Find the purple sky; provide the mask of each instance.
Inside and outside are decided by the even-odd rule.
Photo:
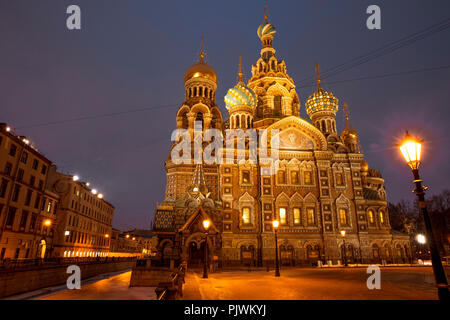
[[[198,59],[200,37],[204,35],[208,63],[216,69],[219,78],[217,101],[226,120],[223,96],[236,82],[238,56],[242,55],[245,79],[250,77],[250,65],[258,59],[261,45],[255,31],[263,21],[264,1],[79,1],[43,0],[33,1],[0,1],[0,122],[6,122],[16,129],[16,134],[25,135],[63,171],[79,175],[103,193],[116,208],[113,225],[121,229],[149,227],[156,203],[163,200],[165,181],[164,161],[169,153],[171,131],[176,127],[175,115],[184,98],[183,77],[185,70]],[[430,193],[437,193],[447,187],[450,174],[448,129],[450,100],[450,68],[382,78],[333,83],[337,81],[450,65],[450,28],[398,50],[324,80],[323,87],[349,104],[352,125],[359,131],[361,146],[371,167],[379,169],[386,181],[388,200],[412,199],[412,177],[395,146],[396,139],[407,129],[425,139],[423,162],[421,173]],[[300,116],[307,118],[303,103],[315,89],[312,81],[300,81],[314,75],[314,63],[318,61],[323,71],[446,19],[450,10],[450,1],[375,1],[381,7],[382,29],[371,31],[366,28],[366,9],[373,1],[269,1],[269,21],[275,25],[277,32],[274,42],[278,57],[286,61],[288,73],[295,81],[301,102]],[[80,5],[82,12],[82,31],[69,31],[66,27],[66,8],[71,4]],[[121,114],[69,122],[60,121],[112,113]],[[337,116],[338,129],[342,128],[344,120],[341,109]],[[155,108],[130,113],[120,113],[149,107]]]

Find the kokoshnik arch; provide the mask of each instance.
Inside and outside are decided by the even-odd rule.
[[[387,208],[384,180],[378,171],[370,168],[359,148],[358,132],[349,125],[348,107],[344,104],[346,124],[344,129],[338,134],[335,118],[339,106],[337,97],[322,88],[317,64],[317,89],[306,101],[305,108],[311,123],[300,116],[301,106],[293,79],[288,75],[285,61],[278,59],[272,45],[276,30],[265,15],[264,23],[256,30],[262,44],[259,58],[251,68],[252,76],[245,84],[239,62],[239,82],[224,96],[229,118],[224,121],[215,99],[217,75],[214,69],[206,63],[202,45],[199,62],[187,69],[184,76],[185,100],[175,116],[177,129],[187,129],[193,138],[197,122],[202,123],[200,130],[219,129],[224,133],[228,129],[277,129],[279,133],[279,158],[275,175],[266,165],[245,160],[232,164],[175,164],[170,155],[165,164],[167,175],[165,199],[157,206],[152,229],[158,238],[158,256],[163,260],[187,261],[189,265],[202,262],[205,243],[210,261],[216,261],[223,266],[249,264],[257,266],[272,264],[275,258],[275,247],[272,222],[275,218],[280,221],[278,242],[282,265],[310,265],[319,261],[336,263],[344,258],[349,262],[378,263],[383,261],[401,263],[410,261],[411,251],[409,237],[391,230]],[[207,236],[202,226],[204,218],[212,221]],[[345,249],[344,240],[340,234],[345,234]]]

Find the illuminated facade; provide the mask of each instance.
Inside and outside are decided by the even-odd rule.
[[[52,162],[39,152],[26,137],[15,135],[11,128],[4,124],[0,124],[0,260],[7,259],[43,258],[52,255],[55,221],[56,223],[56,207],[59,199],[58,195],[46,189],[49,169]]]
[[[56,172],[56,166],[51,166],[49,170],[48,185],[48,189],[60,196],[60,202],[56,211],[56,222],[54,244],[54,256],[59,257],[103,257],[109,254],[114,206],[104,199],[101,194],[90,188],[88,183],[74,179],[74,176]]]
[[[358,132],[350,126],[347,108],[345,104],[346,126],[338,133],[335,119],[339,106],[338,98],[322,88],[317,64],[317,88],[306,101],[304,108],[310,120],[300,114],[302,109],[293,79],[288,75],[285,61],[279,59],[272,44],[276,31],[265,15],[265,22],[256,30],[262,44],[260,57],[251,68],[252,75],[246,85],[239,67],[239,82],[226,94],[225,103],[229,116],[225,122],[215,100],[217,85],[217,73],[207,64],[202,50],[199,63],[190,67],[185,74],[185,100],[176,115],[177,129],[187,129],[195,142],[195,130],[220,129],[225,133],[226,129],[279,129],[279,169],[274,175],[263,165],[246,161],[233,164],[175,164],[170,157],[165,164],[167,175],[165,199],[156,209],[153,228],[158,237],[158,250],[162,259],[176,259],[193,264],[201,262],[205,236],[201,223],[205,218],[213,221],[208,236],[209,259],[223,265],[238,265],[243,264],[262,265],[273,262],[275,249],[272,220],[279,220],[278,240],[281,263],[288,265],[310,265],[319,261],[336,263],[345,257],[351,262],[409,262],[411,252],[408,236],[393,234],[390,226],[383,178],[377,170],[370,168],[359,148]],[[343,243],[341,230],[345,230],[345,249]]]

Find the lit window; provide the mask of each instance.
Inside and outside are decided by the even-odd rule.
[[[47,207],[47,212],[50,212],[52,207],[52,203],[53,202],[49,201]]]
[[[286,212],[286,208],[280,208],[279,211],[280,223],[282,224],[286,224],[287,222]]]
[[[384,224],[384,215],[383,211],[380,211],[379,215],[380,213],[380,220],[381,224]]]
[[[306,171],[305,173],[304,171],[304,178],[305,184],[309,185],[312,184],[312,175],[310,171]]]
[[[374,215],[372,210],[369,210],[368,213],[369,217],[369,221],[370,223],[374,223]]]
[[[243,171],[242,175],[242,179],[243,183],[250,183],[250,175],[249,171]]]
[[[341,186],[345,183],[343,183],[343,178],[342,173],[336,173],[336,185]]]
[[[250,224],[250,208],[246,207],[245,206],[242,210],[242,219],[244,224]]]
[[[345,209],[339,209],[339,217],[341,225],[346,225],[347,223],[347,210]]]
[[[294,208],[293,210],[294,220],[294,224],[296,225],[300,225],[301,220],[300,219],[300,209],[298,208]]]
[[[314,208],[309,208],[305,209],[307,210],[307,221],[308,225],[314,225],[315,221],[314,220]]]

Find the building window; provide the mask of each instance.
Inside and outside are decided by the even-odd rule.
[[[12,170],[12,164],[8,162],[7,162],[5,166],[5,172],[4,170],[5,175],[10,175]]]
[[[314,208],[308,208],[306,209],[307,217],[307,224],[309,225],[313,225],[315,224],[314,213]]]
[[[34,187],[35,181],[35,177],[31,175],[30,178],[30,184],[33,188]]]
[[[36,223],[37,218],[35,214],[32,214],[30,222],[30,231],[33,230],[34,230]]]
[[[3,178],[0,186],[0,198],[4,198],[5,196],[8,183],[8,180],[4,179]]]
[[[27,152],[23,152],[22,154],[21,161],[22,163],[26,164],[28,156],[28,153]]]
[[[342,209],[339,209],[339,214],[340,224],[343,225],[347,225],[347,211],[348,210],[340,208]]]
[[[291,183],[294,184],[298,184],[299,182],[298,171],[291,171]]]
[[[250,172],[248,171],[243,171],[242,174],[242,182],[248,184],[250,183]]]
[[[287,219],[286,208],[282,207],[283,208],[279,208],[279,212],[280,224],[287,224]]]
[[[31,201],[32,196],[32,192],[33,193],[31,189],[28,189],[26,197],[25,204],[27,206],[29,206]]]
[[[243,224],[250,224],[250,208],[248,207],[244,207],[242,210],[242,218]]]
[[[41,169],[41,174],[45,174],[47,170],[47,168],[43,163]]]
[[[9,153],[10,156],[15,156],[17,149],[16,145],[12,144],[11,145]]]
[[[28,211],[24,211],[23,210],[22,215],[19,227],[21,228],[19,229],[25,229],[26,224],[29,212]]]
[[[294,224],[295,225],[300,225],[301,221],[300,208],[293,208]]]
[[[38,161],[39,160],[35,159],[34,158],[32,168],[35,170],[37,170],[38,166]]]
[[[286,183],[286,179],[285,172],[284,170],[279,170],[277,175],[278,179],[276,180],[278,180],[278,184],[284,184]]]
[[[368,213],[369,217],[369,221],[372,225],[374,222],[374,215],[373,210],[369,210]]]
[[[307,185],[311,185],[312,183],[312,175],[311,171],[305,171],[304,174],[304,183]]]
[[[35,209],[38,209],[39,207],[40,200],[40,196],[38,195],[36,198],[34,206]]]
[[[343,186],[344,184],[343,177],[342,173],[336,173],[335,178],[336,176],[336,185],[339,186]]]
[[[23,169],[19,169],[18,172],[17,179],[18,181],[22,181],[24,173],[24,170]]]
[[[382,211],[379,212],[380,219],[380,223],[383,224],[384,224],[384,212]]]
[[[6,222],[6,226],[7,228],[11,228],[14,222],[15,215],[16,211],[16,208],[12,207],[10,207],[7,217]]]
[[[12,201],[17,202],[20,192],[20,185],[16,184],[14,188],[13,196],[12,197]]]
[[[47,212],[50,213],[51,211],[52,205],[52,201],[49,201],[47,207]]]

